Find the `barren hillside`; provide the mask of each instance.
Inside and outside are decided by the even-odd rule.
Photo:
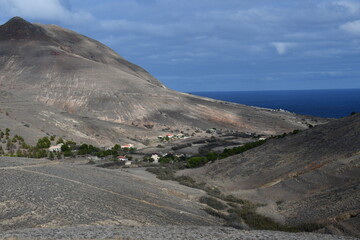
[[[15,125],[22,122],[29,125],[40,134],[44,131],[52,134],[67,135],[82,141],[93,142],[113,143],[128,137],[143,139],[157,135],[164,129],[191,131],[197,128],[204,129],[212,127],[264,134],[273,134],[306,128],[310,124],[317,124],[316,119],[285,112],[281,112],[218,101],[170,90],[146,71],[140,67],[127,61],[112,50],[99,42],[69,30],[53,25],[33,24],[17,17],[0,26],[0,111]]]
[[[139,173],[124,170],[110,170],[89,166],[78,160],[74,162],[67,160],[62,162],[32,159],[10,158],[1,157],[0,162],[0,210],[1,214],[0,225],[0,239],[255,239],[287,239],[310,240],[322,239],[345,240],[355,238],[308,233],[290,233],[270,231],[243,231],[232,228],[218,226],[223,224],[221,219],[213,217],[202,210],[206,205],[198,203],[198,198],[203,195],[204,191],[183,186],[171,181],[162,181],[157,179],[152,175],[143,171]]]
[[[217,161],[204,167],[192,170],[187,170],[181,174],[189,175],[200,181],[220,187],[223,191],[237,195],[247,199],[268,204],[268,206],[259,210],[283,223],[294,224],[314,222],[328,224],[326,231],[337,233],[345,233],[360,236],[359,230],[360,196],[360,114],[355,115],[348,117],[306,130],[297,134],[278,139],[271,139],[262,146],[252,149],[242,154]]]

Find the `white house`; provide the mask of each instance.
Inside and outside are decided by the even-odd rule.
[[[153,159],[153,163],[159,163],[160,156],[157,154],[153,154],[152,156],[151,154],[151,159]]]
[[[128,161],[128,158],[125,156],[118,156],[117,159],[121,161]]]
[[[49,152],[61,152],[61,146],[63,145],[61,142],[60,144],[53,146],[49,147]]]

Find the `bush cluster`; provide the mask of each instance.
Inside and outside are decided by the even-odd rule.
[[[207,162],[211,161],[211,162],[215,161],[219,159],[223,159],[228,157],[231,156],[242,153],[248,150],[259,146],[265,143],[267,141],[265,140],[259,140],[259,141],[247,143],[241,146],[232,148],[228,148],[224,149],[222,153],[210,152],[203,156],[192,157],[187,160],[187,167],[191,168],[195,168],[198,167],[205,165]]]

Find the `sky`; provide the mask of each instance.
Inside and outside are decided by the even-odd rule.
[[[107,45],[128,60],[144,68],[170,88],[184,92],[217,91],[278,90],[360,88],[360,0],[197,0],[38,0],[0,0],[0,24],[4,23],[13,16],[19,16],[31,22],[60,25],[95,39]]]

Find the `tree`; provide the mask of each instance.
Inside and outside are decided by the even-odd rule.
[[[48,137],[44,137],[40,139],[39,139],[37,143],[36,147],[40,149],[49,148],[51,145],[51,143]]]
[[[187,162],[187,166],[190,168],[200,167],[201,166],[208,162],[207,158],[205,157],[191,157],[193,158],[189,158]]]
[[[70,151],[70,149],[69,145],[65,144],[61,146],[61,151],[63,152]]]
[[[25,142],[24,141],[23,137],[19,136],[16,135],[18,140],[21,142]]]
[[[47,157],[47,152],[43,149],[38,149],[35,154],[35,158],[43,158]]]
[[[63,143],[64,145],[64,140],[60,137],[56,142],[56,144],[60,144]]]
[[[69,146],[71,148],[75,147],[76,146],[76,142],[69,140],[68,142],[67,140],[65,144]]]
[[[69,150],[68,150],[64,152],[64,157],[73,157],[73,153]]]
[[[54,141],[56,136],[54,135],[50,137],[50,141]]]
[[[117,151],[121,150],[121,146],[119,144],[115,144],[113,148],[113,149]]]
[[[209,152],[206,156],[206,158],[210,161],[214,161],[218,159],[219,156],[220,155],[214,152]]]
[[[54,156],[53,152],[50,152],[49,157],[50,160],[54,160],[55,156]]]
[[[11,139],[8,139],[6,144],[6,148],[8,151],[12,150],[12,149],[14,145],[10,140]]]
[[[21,150],[17,150],[16,152],[16,156],[19,157],[23,157],[24,156]]]

